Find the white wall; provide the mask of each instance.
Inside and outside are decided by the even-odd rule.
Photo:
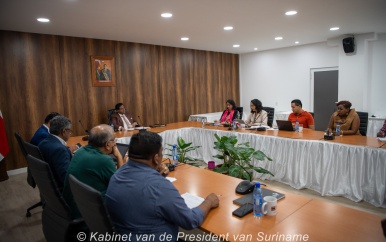
[[[357,110],[366,111],[373,115],[386,117],[386,102],[384,90],[386,90],[386,34],[379,35],[375,34],[355,35],[356,51],[353,55],[344,53],[341,41],[343,37],[320,43],[252,53],[240,55],[240,87],[241,105],[245,110],[249,110],[250,99],[259,98],[265,106],[275,107],[275,111],[290,111],[290,100],[297,98],[302,100],[304,109],[312,112],[314,108],[310,106],[311,91],[310,70],[314,68],[324,68],[337,66],[339,70],[339,100],[349,100]]]

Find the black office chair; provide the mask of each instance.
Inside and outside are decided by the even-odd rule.
[[[27,149],[25,145],[26,143],[30,144],[29,143],[24,141],[21,136],[19,132],[15,132],[15,138],[16,138],[19,145],[21,151],[24,157],[26,158],[27,155],[28,154],[26,149]],[[32,175],[28,164],[28,160],[26,159],[27,161],[27,183],[33,188],[37,187],[34,179]],[[39,202],[27,208],[26,217],[31,217],[31,210],[44,205],[41,199]]]
[[[111,221],[110,216],[105,205],[104,200],[99,191],[96,190],[90,186],[80,181],[72,175],[69,175],[69,181],[71,189],[74,199],[81,214],[83,218],[91,232],[97,232],[101,234],[106,234],[104,233],[112,234],[115,230],[115,229]]]
[[[367,134],[368,117],[368,112],[361,112],[357,111],[357,113],[359,117],[360,121],[360,125],[359,129],[360,133],[362,136],[366,136]]]
[[[239,113],[239,117],[237,117],[235,118],[242,119],[243,117],[243,107],[236,107],[236,109]]]
[[[111,110],[107,110],[108,121],[108,125],[111,125],[111,115],[117,112],[116,111],[115,109],[109,109]]]
[[[267,122],[268,126],[272,127],[273,122],[274,118],[274,116],[275,108],[269,107],[263,107],[262,109],[267,112],[268,116],[266,117],[268,117],[268,121]]]
[[[36,183],[45,202],[42,215],[42,221],[43,231],[45,238],[48,242],[55,241],[76,241],[76,235],[80,232],[87,232],[83,219],[73,219],[71,216],[71,212],[69,207],[62,196],[61,192],[58,187],[49,165],[45,162],[30,155],[27,155],[27,158],[31,172],[35,179]]]

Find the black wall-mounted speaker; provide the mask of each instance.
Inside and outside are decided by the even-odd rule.
[[[355,41],[354,37],[347,37],[342,40],[343,48],[345,53],[353,53],[355,50]]]

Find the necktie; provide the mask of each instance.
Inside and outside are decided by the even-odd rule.
[[[123,119],[127,126],[127,128],[130,128],[131,126],[131,124],[125,115],[122,115],[122,119]]]

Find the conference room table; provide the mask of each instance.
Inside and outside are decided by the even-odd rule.
[[[241,218],[232,215],[232,211],[238,208],[238,205],[234,204],[233,200],[243,196],[235,193],[235,188],[241,180],[236,178],[188,165],[180,164],[175,170],[169,173],[169,177],[177,178],[173,183],[181,194],[187,193],[204,198],[211,193],[215,193],[220,200],[219,207],[211,210],[200,228],[214,238],[219,237],[227,241],[309,241],[313,242],[342,241],[352,242],[357,241],[384,241],[380,222],[382,217],[328,202],[286,192],[268,187],[263,187],[285,194],[285,198],[278,201],[276,216],[253,217],[253,212]],[[182,239],[190,238],[196,238],[192,235],[181,233]]]
[[[380,142],[377,138],[357,135],[336,137],[336,140],[323,140],[324,132],[305,129],[301,133],[288,131],[270,130],[263,131],[245,130],[230,131],[225,127],[212,126],[210,123],[201,129],[201,122],[188,121],[170,124],[165,127],[152,128],[148,131],[159,133],[163,140],[164,148],[169,144],[176,144],[177,137],[181,137],[187,142],[191,142],[195,145],[201,145],[199,149],[189,152],[188,156],[207,162],[213,160],[217,165],[223,162],[214,158],[218,152],[213,148],[215,139],[214,134],[221,136],[235,135],[240,142],[249,142],[251,147],[262,151],[274,161],[254,161],[254,165],[262,167],[272,172],[274,176],[254,172],[254,177],[262,180],[266,179],[283,183],[297,189],[311,189],[324,196],[343,196],[356,202],[364,200],[378,207],[386,208],[386,147],[385,142]],[[119,143],[129,143],[132,135],[139,130],[116,132],[115,133]],[[81,137],[71,137],[68,143],[73,144],[77,143],[86,144],[87,140],[82,142]],[[164,155],[168,154],[168,150],[164,150]]]

